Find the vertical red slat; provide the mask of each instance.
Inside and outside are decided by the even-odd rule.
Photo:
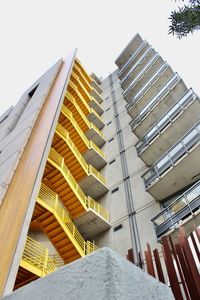
[[[165,283],[164,275],[163,272],[161,263],[159,255],[158,249],[154,249],[153,252],[154,257],[157,271],[158,277],[161,282]]]
[[[150,275],[154,277],[156,277],[155,274],[153,262],[152,258],[151,249],[149,243],[147,243],[147,251],[145,251],[145,257],[147,266],[147,270]]]
[[[167,269],[168,276],[170,281],[171,288],[175,297],[176,300],[183,300],[182,292],[181,291],[178,280],[172,257],[170,249],[167,238],[165,235],[163,238],[162,236],[163,252],[165,261]]]
[[[128,256],[127,256],[129,261],[133,263],[134,263],[134,260],[133,249],[129,249],[128,252]]]
[[[188,267],[191,273],[191,275],[193,279],[197,289],[199,298],[200,300],[200,276],[194,259],[189,243],[183,227],[180,227],[179,232],[180,230],[179,241],[180,239],[180,244],[182,248],[185,255],[185,257],[187,261]]]
[[[192,300],[198,300],[198,292],[190,274],[184,255],[181,248],[180,244],[176,244],[175,246],[177,254],[178,255],[181,266],[185,279],[185,280],[189,293]]]
[[[194,233],[193,231],[190,235],[192,242],[193,245],[197,256],[200,263],[200,252],[195,239]]]
[[[178,270],[181,280],[184,290],[185,294],[187,299],[190,300],[190,296],[189,296],[187,287],[185,281],[182,269],[181,268],[180,262],[177,255],[176,250],[173,243],[171,236],[169,236],[169,240],[172,252],[174,256]]]

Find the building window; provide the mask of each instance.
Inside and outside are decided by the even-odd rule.
[[[110,99],[109,98],[109,96],[104,99],[106,100]]]
[[[118,230],[122,229],[122,224],[120,224],[114,227],[114,232],[118,231]]]
[[[113,164],[116,160],[114,158],[113,160],[109,162],[109,165]]]
[[[108,126],[113,122],[111,121],[107,123],[107,127]]]
[[[29,98],[33,98],[32,97],[36,91],[39,85],[39,84],[35,86],[28,94]]]
[[[112,142],[114,139],[115,138],[110,138],[112,139],[108,140],[108,143]]]
[[[106,108],[106,112],[110,110],[110,106],[107,110]]]
[[[111,191],[112,194],[118,191],[119,189],[119,187],[116,188]]]

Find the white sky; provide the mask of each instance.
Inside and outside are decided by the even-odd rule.
[[[105,77],[115,69],[114,60],[130,40],[137,32],[153,46],[183,78],[188,87],[192,86],[195,92],[200,94],[199,76],[200,64],[200,31],[181,40],[168,34],[169,18],[170,11],[177,5],[172,0],[150,0],[146,1],[126,0],[56,0],[7,0],[0,2],[0,37],[1,41],[0,54],[0,113],[10,106],[18,101],[22,93],[58,59],[67,55],[74,47],[78,47],[78,56],[89,72],[93,71],[99,76]]]

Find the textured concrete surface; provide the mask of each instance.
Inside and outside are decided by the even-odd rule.
[[[61,299],[75,300],[79,299],[83,300],[87,299],[106,300],[135,300],[133,299],[141,300],[150,299],[161,300],[169,300],[174,299],[170,289],[165,285],[159,282],[108,248],[102,248],[99,251],[66,266],[50,275],[33,282],[3,298],[5,300],[28,300]]]

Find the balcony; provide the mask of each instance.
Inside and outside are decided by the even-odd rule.
[[[139,114],[132,120],[130,124],[134,133],[140,138],[147,132],[147,130],[153,126],[155,122],[157,122],[168,110],[175,102],[183,96],[187,89],[184,83],[176,73],[158,92],[148,103],[144,108],[140,110]]]
[[[178,226],[183,225],[188,235],[194,230],[193,227],[195,220],[197,224],[200,224],[200,181],[198,181],[184,193],[174,201],[171,204],[155,217],[152,219],[153,225],[154,223],[157,238],[159,239],[166,234],[170,234],[173,238],[177,237],[178,233]]]
[[[170,68],[168,64],[163,64],[159,69],[151,78],[133,98],[126,106],[127,111],[129,115],[133,118],[138,114],[140,110],[144,107],[149,100],[150,99],[156,95],[158,91],[162,88],[173,74],[173,72],[171,68]]]
[[[96,90],[100,95],[102,92],[102,90],[100,86],[96,81],[96,80],[93,79],[90,84],[91,84],[91,85],[95,90],[96,88]]]
[[[91,108],[95,110],[99,115],[102,115],[104,111],[100,105],[97,100],[96,100],[92,97],[91,96],[91,100],[88,104]]]
[[[137,93],[145,84],[159,69],[163,64],[164,62],[163,60],[157,52],[149,62],[141,71],[131,83],[127,89],[122,93],[124,97],[124,98],[128,103],[131,102],[132,99]]]
[[[149,47],[143,54],[140,58],[130,69],[126,76],[122,78],[121,85],[124,90],[128,87],[131,82],[138,74],[144,67],[155,54],[155,50],[151,47]]]
[[[121,80],[122,80],[124,76],[126,76],[127,73],[130,69],[136,62],[147,49],[149,46],[149,44],[145,41],[141,41],[143,42],[139,44],[141,45],[137,45],[137,48],[133,49],[132,50],[129,55],[128,59],[125,63],[123,60],[123,66],[119,69],[118,76]],[[122,61],[121,64],[122,66]]]
[[[171,148],[158,160],[156,161],[142,177],[143,177],[146,189],[153,197],[159,201],[175,193],[196,180],[197,180],[200,175],[200,166],[199,162],[200,152],[200,122],[199,122],[194,126]]]
[[[199,119],[200,113],[200,101],[196,94],[190,88],[176,103],[176,104],[171,107],[166,114],[161,117],[158,122],[156,122],[144,136],[136,145],[137,152],[140,158],[149,166],[153,164],[157,160],[171,147],[173,146],[175,142],[181,138]]]
[[[92,88],[92,89],[90,93],[91,98],[92,96],[100,105],[103,101],[103,98],[101,96],[97,91],[96,89]]]

